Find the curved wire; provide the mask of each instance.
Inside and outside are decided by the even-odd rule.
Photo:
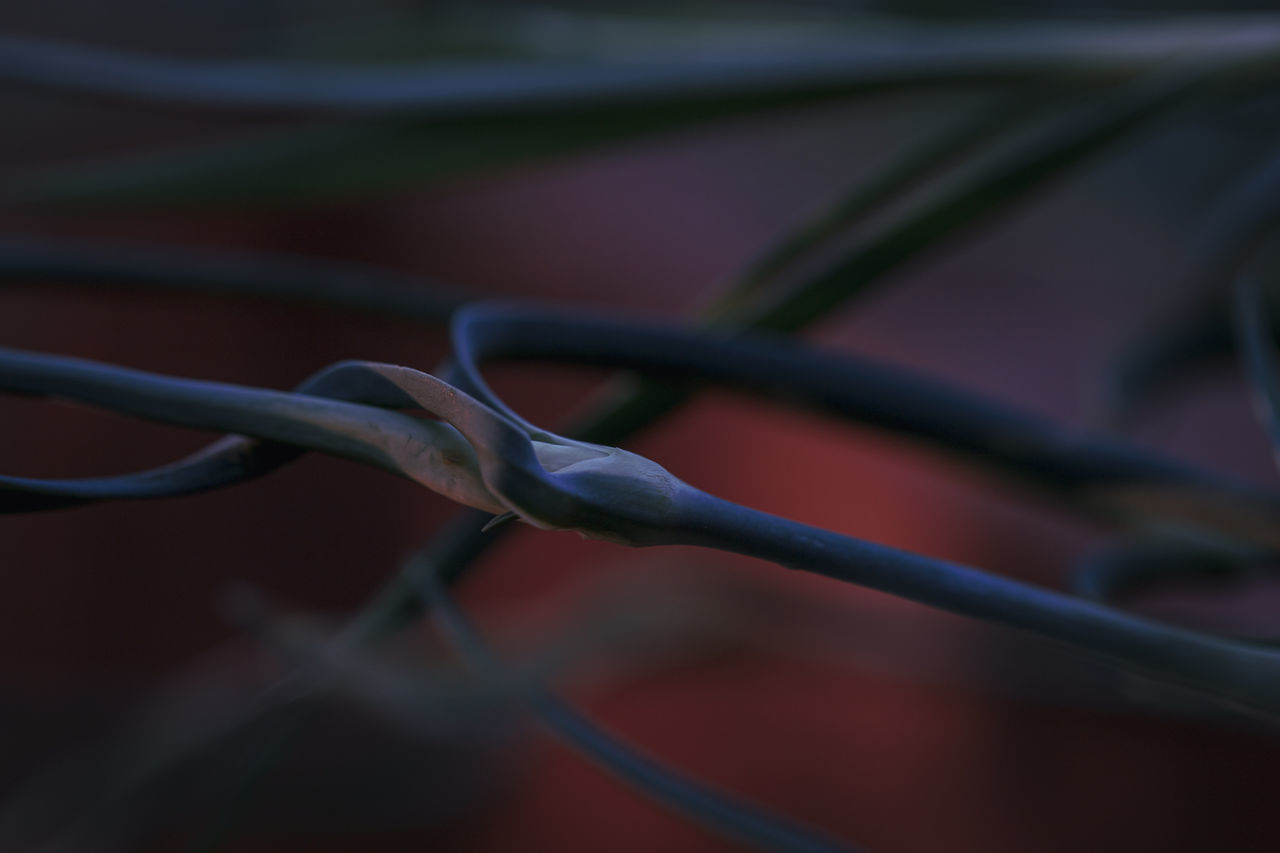
[[[484,487],[473,448],[453,426],[375,407],[417,405],[413,399],[361,363],[342,363],[319,374],[308,383],[311,394],[281,392],[207,381],[179,379],[67,357],[0,349],[0,388],[26,394],[61,397],[175,425],[224,431],[337,455],[404,476],[467,505],[498,513],[508,510]],[[120,497],[156,497],[202,490],[261,475],[296,457],[295,453],[231,438],[172,465],[134,475],[61,481],[13,477],[0,478],[0,511],[21,512]],[[370,406],[314,395],[314,391],[370,401]]]
[[[1280,466],[1280,372],[1277,368],[1272,343],[1272,330],[1263,299],[1262,290],[1255,274],[1247,271],[1237,276],[1234,285],[1233,318],[1245,374],[1249,381],[1255,408],[1270,440],[1274,459]]]
[[[394,69],[264,61],[204,61],[139,55],[108,49],[13,35],[0,38],[0,80],[58,91],[204,109],[263,110],[300,115],[402,116],[441,118],[523,111],[563,110],[604,103],[717,100],[763,92],[828,91],[835,94],[876,86],[964,81],[1023,80],[1030,76],[1115,77],[1173,61],[1219,61],[1261,56],[1280,48],[1280,18],[1254,16],[1247,18],[1222,17],[1172,25],[1138,25],[1127,29],[1032,25],[1010,26],[994,34],[988,29],[901,28],[889,39],[883,33],[821,44],[758,49],[752,55],[699,52],[631,56],[622,61],[504,61],[482,64],[453,62]]]
[[[534,686],[527,690],[525,700],[545,727],[560,740],[616,776],[690,818],[756,849],[805,853],[835,853],[851,849],[754,806],[747,807],[706,786],[673,773],[603,729],[548,690]],[[494,678],[509,680],[502,664],[488,647],[480,633],[445,590],[440,577],[425,572],[416,579],[417,597],[470,666]]]
[[[351,262],[272,252],[199,249],[151,244],[120,244],[28,235],[0,234],[0,281],[141,287],[182,292],[201,292],[258,297],[326,305],[432,323],[444,324],[452,312],[470,298],[460,287]]]
[[[448,376],[455,384],[537,435],[542,431],[522,420],[489,390],[478,369],[482,361],[521,358],[624,368],[683,383],[695,380],[726,385],[874,426],[926,444],[1038,491],[1072,509],[1170,517],[1269,547],[1280,547],[1275,525],[1280,516],[1280,495],[1164,458],[1129,442],[1065,430],[1048,420],[958,389],[924,376],[863,357],[829,353],[787,340],[761,337],[726,339],[594,313],[555,311],[535,306],[489,303],[469,306],[456,314],[451,327],[455,360]]]
[[[1280,147],[1273,147],[1213,204],[1188,249],[1189,264],[1196,273],[1188,299],[1173,316],[1164,318],[1120,353],[1108,375],[1099,404],[1105,419],[1120,426],[1129,422],[1170,389],[1176,380],[1193,368],[1231,356],[1241,327],[1239,287],[1233,281],[1246,260],[1271,233],[1280,217]],[[1275,307],[1258,304],[1258,322],[1264,322],[1263,314]]]
[[[435,378],[403,367],[351,363],[335,367],[333,375],[374,388],[385,401],[403,401],[405,394],[447,421],[470,442],[487,491],[471,482],[473,504],[513,511],[537,525],[564,528],[632,544],[688,544],[741,553],[894,594],[965,615],[1030,631],[1256,712],[1280,716],[1280,657],[1269,651],[1147,621],[1091,603],[956,565],[869,543],[735,505],[690,487],[642,457],[576,443],[552,444],[546,467],[521,425]],[[54,393],[169,422],[250,432],[360,459],[410,476],[439,491],[465,493],[466,487],[441,482],[440,466],[454,474],[466,470],[431,446],[420,421],[385,410],[309,397],[164,378],[61,359],[0,352],[0,380],[17,391]],[[378,416],[375,430],[352,419]],[[596,334],[609,332],[593,323]]]
[[[534,306],[489,304],[458,311],[453,325],[454,359],[448,378],[520,430],[471,442],[474,453],[492,442],[508,442],[488,463],[492,478],[510,477],[515,454],[528,454],[513,442],[536,440],[543,457],[597,457],[596,466],[642,465],[637,457],[556,436],[523,420],[491,392],[478,371],[481,361],[517,357],[633,369],[652,376],[727,384],[878,427],[937,448],[1016,483],[1030,486],[1076,511],[1171,518],[1268,547],[1280,547],[1274,522],[1280,515],[1280,495],[1165,459],[1124,441],[1067,432],[1051,422],[953,388],[920,375],[863,358],[827,353],[791,342],[766,339],[716,339],[690,332],[594,314],[555,312]],[[74,481],[6,480],[8,511],[54,508],[57,494],[78,502],[96,499],[159,497],[213,488],[264,473],[296,457],[296,452],[230,440],[171,466],[134,475]],[[335,367],[299,387],[300,393],[404,407],[422,404],[395,382],[427,381],[408,369],[379,377],[380,393],[395,395],[377,402],[371,395],[371,367]],[[535,459],[524,475],[527,488],[542,489],[541,497],[516,497],[514,480],[499,488],[526,507],[549,509],[547,483],[538,484],[545,466]],[[42,380],[17,385],[17,372],[0,380],[9,390],[57,391]],[[340,387],[337,378],[360,375],[361,385]],[[27,505],[15,497],[20,491],[34,496]],[[598,516],[592,529],[602,530],[608,520]],[[253,430],[241,414],[238,431]],[[187,422],[216,428],[217,420]],[[561,526],[567,514],[546,523]],[[634,516],[633,534],[644,521]]]
[[[1107,548],[1089,556],[1075,567],[1070,576],[1070,591],[1084,598],[1114,606],[1123,598],[1140,594],[1165,583],[1181,579],[1210,578],[1224,579],[1242,573],[1250,561],[1265,556],[1255,551],[1225,546],[1221,543],[1192,542],[1182,537],[1175,539],[1140,540],[1124,543],[1119,547]]]

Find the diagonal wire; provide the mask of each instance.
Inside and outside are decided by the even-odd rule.
[[[1272,146],[1257,164],[1252,165],[1211,206],[1191,239],[1187,254],[1194,277],[1186,303],[1170,316],[1162,317],[1118,355],[1103,388],[1099,405],[1103,420],[1118,426],[1129,423],[1191,369],[1218,356],[1230,356],[1241,329],[1240,283],[1233,281],[1244,260],[1273,232],[1280,214],[1280,148]]]
[[[533,686],[524,699],[540,721],[555,737],[616,777],[689,818],[758,850],[809,853],[835,853],[851,849],[771,814],[758,806],[745,806],[708,787],[669,770],[605,730],[546,689]],[[495,678],[505,678],[505,668],[484,641],[477,629],[449,596],[440,580],[429,572],[420,572],[416,586],[423,603],[447,638],[474,669]]]
[[[1280,466],[1280,376],[1272,343],[1273,333],[1257,275],[1252,272],[1244,272],[1237,276],[1234,286],[1233,315],[1245,374],[1249,381],[1255,409],[1269,437],[1274,460]]]

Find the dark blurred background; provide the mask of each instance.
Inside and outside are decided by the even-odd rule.
[[[1239,720],[1172,713],[1107,672],[1046,644],[884,596],[720,554],[684,549],[634,551],[565,534],[521,529],[485,558],[459,596],[509,656],[526,657],[560,641],[593,649],[595,623],[678,606],[691,615],[678,643],[633,642],[563,676],[564,695],[671,765],[874,851],[1268,850],[1274,790],[1266,770],[1280,755],[1273,733]],[[413,484],[339,460],[310,456],[264,480],[204,495],[7,517],[0,538],[0,789],[12,804],[39,790],[52,824],[70,823],[112,778],[88,757],[142,725],[135,737],[245,701],[285,665],[229,620],[220,602],[245,582],[283,611],[330,627],[355,611],[456,508]],[[879,167],[904,143],[974,109],[983,91],[895,93],[647,138],[533,166],[350,201],[150,211],[1,208],[0,227],[25,234],[293,252],[372,264],[460,285],[481,296],[551,300],[664,319],[684,316],[777,234]],[[1229,122],[1187,121],[1122,146],[817,326],[811,337],[832,348],[881,356],[1075,425],[1087,426],[1110,358],[1188,286],[1183,247],[1206,206],[1263,151],[1274,122],[1264,114]],[[415,729],[341,701],[264,779],[225,850],[736,850],[636,794],[536,730],[514,720]],[[710,391],[628,445],[709,492],[809,523],[1059,588],[1074,559],[1105,541],[1104,532],[992,487],[939,457],[885,435]],[[431,369],[448,351],[442,330],[311,306],[94,287],[48,287],[16,282],[0,292],[2,343],[180,375],[285,389],[335,360],[358,357]],[[57,3],[3,5],[0,30],[173,56],[409,60],[442,7],[409,2]],[[0,471],[31,476],[89,476],[165,463],[212,437],[51,402],[0,397]],[[9,167],[200,138],[264,120],[87,101],[3,85],[0,156]],[[1151,446],[1257,482],[1275,483],[1268,449],[1234,370],[1207,373],[1134,429]],[[525,417],[553,428],[579,408],[604,374],[541,365],[493,368],[496,389]],[[126,849],[182,849],[185,837],[214,819],[231,788],[199,763],[174,804],[129,805],[146,831],[124,835]],[[1256,588],[1244,599],[1169,594],[1137,604],[1150,612],[1203,623],[1246,616],[1265,634],[1275,590]],[[1192,3],[1043,4],[1033,9],[986,5],[965,14],[1108,16],[1193,9]],[[449,658],[429,627],[396,641],[397,660],[439,664]],[[950,3],[847,4],[848,11],[965,18]],[[65,766],[90,781],[40,788],[39,775]],[[235,765],[252,740],[221,745],[207,766]],[[796,4],[797,12],[845,10],[846,3]]]

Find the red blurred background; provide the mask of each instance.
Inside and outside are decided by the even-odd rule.
[[[1117,696],[1111,676],[1044,644],[883,596],[724,555],[679,548],[636,552],[567,535],[522,529],[491,552],[459,594],[511,656],[528,654],[593,613],[690,600],[728,626],[654,659],[611,666],[608,657],[562,686],[601,722],[674,766],[872,851],[1269,850],[1270,789],[1264,767],[1280,756],[1274,736],[1239,722],[1176,717]],[[897,146],[970,107],[967,94],[894,96],[637,142],[543,166],[360,202],[229,211],[95,214],[4,209],[0,226],[27,233],[286,251],[365,262],[460,284],[479,294],[589,305],[646,317],[680,318],[779,232],[885,162]],[[456,508],[412,484],[341,461],[311,456],[263,480],[202,496],[7,517],[0,546],[6,577],[0,601],[0,783],[15,796],[32,773],[118,731],[162,684],[256,684],[261,654],[217,608],[229,587],[247,581],[284,609],[337,618],[354,612]],[[1072,423],[1084,424],[1107,360],[1183,279],[1178,244],[1234,166],[1205,158],[1205,151],[1249,154],[1251,143],[1191,128],[1137,143],[888,282],[872,297],[814,329],[824,346],[889,358]],[[535,729],[492,744],[411,743],[355,718],[313,737],[268,780],[229,850],[736,850],[626,788]],[[941,458],[881,434],[711,391],[629,444],[697,486],[755,507],[869,539],[1057,587],[1082,551],[1106,541],[1103,533],[994,488]],[[338,359],[358,357],[431,369],[448,351],[442,330],[323,309],[232,299],[23,284],[0,292],[4,345],[71,354],[167,373],[284,389]],[[0,397],[0,471],[31,476],[105,475],[161,463],[195,449],[210,437],[59,404]],[[1266,446],[1233,375],[1211,376],[1139,428],[1139,437],[1172,453],[1258,480],[1273,480]],[[31,120],[5,147],[9,162],[21,162],[55,138],[50,156],[199,133],[199,121],[44,101],[10,90],[0,94]],[[490,373],[500,394],[535,423],[562,425],[604,375],[544,366],[496,366]],[[402,795],[372,818],[359,806],[379,783]],[[399,643],[405,654],[437,655],[426,629]],[[180,849],[162,832],[154,849]]]

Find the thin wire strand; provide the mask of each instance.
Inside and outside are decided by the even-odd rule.
[[[620,780],[691,819],[759,850],[804,853],[835,853],[853,850],[755,806],[746,806],[682,774],[674,773],[581,714],[548,690],[535,687],[529,690],[525,699],[539,721],[560,740]],[[472,668],[493,678],[505,678],[504,667],[491,651],[476,628],[447,593],[438,579],[425,572],[419,578],[417,588],[428,613]]]
[[[771,88],[780,91],[825,88],[836,92],[910,83],[1026,80],[1030,76],[1108,78],[1175,61],[1219,61],[1259,55],[1280,47],[1280,18],[1254,15],[1210,18],[1180,23],[1097,27],[1063,24],[1007,25],[996,34],[989,28],[897,27],[890,38],[883,32],[787,49],[758,48],[753,54],[707,55],[705,48],[686,55],[631,56],[625,61],[503,61],[484,64],[452,62],[390,70],[264,61],[204,61],[148,56],[28,37],[0,37],[0,79],[33,87],[198,109],[263,110],[299,115],[327,115],[445,117],[543,108],[562,109],[627,100],[643,103],[657,99],[717,100]]]

